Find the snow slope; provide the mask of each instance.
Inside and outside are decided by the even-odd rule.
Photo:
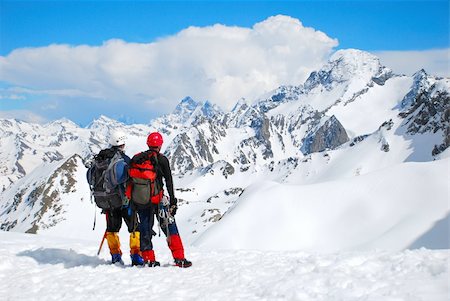
[[[168,300],[320,300],[368,300],[443,301],[449,299],[449,265],[450,255],[448,251],[419,250],[396,252],[377,251],[365,252],[346,252],[322,255],[304,252],[246,251],[204,251],[188,248],[187,253],[195,264],[188,270],[170,266],[167,248],[162,249],[160,259],[163,266],[156,268],[146,268],[130,267],[126,257],[126,267],[110,265],[107,261],[109,254],[104,250],[100,257],[95,256],[99,242],[86,240],[73,240],[11,232],[0,231],[0,295],[2,300]]]
[[[273,182],[259,182],[248,187],[233,208],[227,212],[215,226],[198,238],[195,245],[209,249],[220,249],[301,250],[325,252],[331,252],[347,250],[368,250],[376,248],[391,250],[401,250],[412,244],[417,238],[417,233],[424,233],[433,227],[435,221],[445,218],[450,211],[448,192],[450,158],[442,160],[423,163],[405,163],[356,177],[308,185],[290,185]],[[449,235],[439,238],[448,244]]]

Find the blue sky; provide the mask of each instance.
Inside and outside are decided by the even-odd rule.
[[[176,1],[7,1],[1,0],[1,35],[0,54],[5,55],[17,48],[43,46],[56,43],[99,45],[106,40],[117,38],[132,42],[145,43],[177,32],[189,26],[207,26],[217,23],[249,27],[273,15],[282,14],[300,19],[304,25],[325,32],[331,37],[339,38],[339,48],[354,48],[366,50],[418,50],[449,47],[449,1],[443,1],[213,1],[194,1],[190,2]]]
[[[0,108],[6,118],[16,113],[18,118],[26,118],[25,111],[42,121],[65,117],[84,125],[102,113],[115,118],[138,122],[147,122],[151,118],[170,111],[183,96],[190,95],[189,85],[175,93],[164,95],[136,87],[135,94],[131,94],[123,87],[130,78],[116,76],[123,70],[115,64],[108,65],[107,79],[95,77],[91,80],[99,82],[98,86],[82,85],[72,79],[51,78],[43,72],[62,72],[69,62],[74,62],[74,66],[68,70],[80,71],[73,76],[90,77],[95,66],[104,66],[100,61],[112,51],[122,55],[113,57],[111,61],[124,60],[133,67],[129,55],[139,53],[145,55],[151,50],[140,51],[140,45],[157,45],[167,53],[181,47],[190,47],[189,39],[180,34],[191,26],[199,28],[204,37],[207,31],[219,36],[228,34],[237,28],[244,32],[265,21],[272,16],[283,15],[300,21],[302,29],[311,28],[326,35],[329,39],[321,42],[317,33],[313,39],[311,48],[317,47],[321,55],[338,49],[355,48],[372,52],[394,65],[394,71],[407,73],[417,69],[420,65],[409,66],[407,55],[400,63],[397,56],[402,53],[419,55],[428,58],[436,53],[426,51],[444,50],[444,60],[437,56],[433,65],[427,66],[428,62],[423,58],[423,67],[442,76],[448,68],[449,26],[449,1],[193,1],[189,2],[177,1],[0,1],[0,59],[5,58],[9,68],[0,68]],[[148,109],[123,114],[121,109],[125,103],[118,98],[135,98],[134,103],[144,100],[149,104],[168,103],[154,110],[148,104]],[[228,87],[245,85],[235,80],[227,85],[214,88],[220,92],[205,91],[196,95],[199,100],[210,99]],[[80,60],[86,50],[96,63],[83,70],[77,70],[87,62]],[[28,49],[26,60],[37,60],[25,67],[18,51],[23,48]],[[167,60],[180,62],[184,66],[189,59],[180,60],[180,53],[175,53],[171,56],[163,56]],[[154,90],[171,90],[166,78],[161,84],[152,86]],[[178,72],[192,72],[192,68],[173,70],[167,78]],[[114,88],[116,99],[101,89]],[[261,88],[261,94],[270,87],[254,86],[252,91]],[[69,48],[49,47],[56,44],[67,44]],[[447,69],[436,67],[437,61],[447,65]],[[7,70],[31,70],[36,72],[11,72]],[[92,109],[88,114],[82,109],[89,105]],[[68,53],[71,58],[67,61],[60,58]],[[208,66],[203,66],[199,72],[210,70]],[[225,28],[211,27],[215,24],[222,24]],[[161,70],[174,67],[158,65]],[[103,51],[101,57],[94,53],[98,50]],[[195,57],[200,48],[190,54]],[[272,84],[283,84],[282,79]],[[52,63],[60,59],[62,64]],[[205,44],[202,49],[208,48],[210,44]],[[239,91],[247,95],[242,87]],[[290,43],[287,35],[285,43]],[[237,97],[237,92],[229,98]],[[216,60],[225,58],[219,55]],[[107,43],[112,40],[120,42]],[[41,60],[35,59],[49,56]]]

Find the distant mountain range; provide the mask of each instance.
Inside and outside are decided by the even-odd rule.
[[[76,224],[87,224],[87,220],[81,221],[79,215],[87,216],[92,208],[86,183],[84,162],[101,149],[107,147],[110,134],[114,129],[122,129],[128,136],[126,151],[130,156],[146,148],[146,136],[152,131],[161,131],[165,141],[163,151],[169,157],[181,206],[178,218],[188,242],[208,245],[207,237],[227,223],[227,212],[239,207],[241,198],[251,199],[247,188],[269,181],[282,185],[308,186],[333,181],[347,181],[353,183],[352,179],[415,162],[431,165],[433,161],[448,162],[450,138],[450,79],[430,76],[422,69],[412,76],[398,75],[381,65],[377,57],[359,50],[340,50],[334,54],[323,68],[312,73],[304,83],[298,86],[282,86],[254,100],[240,99],[232,110],[227,112],[209,102],[200,102],[188,97],[184,98],[171,114],[159,117],[147,125],[137,124],[129,125],[101,116],[83,129],[66,118],[42,125],[7,119],[0,120],[0,228],[4,230],[52,234],[72,233]],[[450,209],[441,206],[422,220],[423,226],[409,233],[410,239],[400,245],[392,243],[392,248],[406,247],[432,228],[437,221],[447,217]],[[247,216],[256,225],[265,222],[254,216]],[[374,223],[374,228],[384,229],[385,225]],[[407,184],[408,176],[396,180]],[[445,197],[445,186],[438,198]],[[282,246],[288,244],[282,240],[276,242]],[[337,201],[346,197],[337,195]],[[214,227],[219,220],[221,227]]]

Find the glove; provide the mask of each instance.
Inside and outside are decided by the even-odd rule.
[[[169,210],[169,212],[171,216],[175,216],[178,208],[176,204],[172,204],[174,205],[170,205]]]
[[[122,209],[127,209],[128,211],[128,215],[131,215],[131,208],[130,203],[127,197],[124,197],[122,200]]]
[[[170,199],[170,206],[175,205],[176,206],[178,201],[177,198],[174,197]]]
[[[130,202],[130,201],[126,195],[125,194],[121,194],[122,201],[122,205],[124,208],[129,206]]]

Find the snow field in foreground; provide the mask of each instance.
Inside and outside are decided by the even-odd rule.
[[[157,256],[163,266],[158,268],[147,268],[129,267],[130,261],[124,246],[125,267],[109,265],[109,253],[104,249],[100,256],[96,256],[98,242],[53,238],[45,236],[0,231],[0,257],[0,295],[3,300],[139,300],[144,298],[148,300],[334,300],[435,300],[449,300],[449,250],[431,250],[421,249],[412,251],[392,252],[379,251],[318,254],[292,251],[203,251],[193,248],[187,248],[186,255],[194,264],[190,269],[182,269],[172,266],[168,248],[159,243],[156,247]]]

